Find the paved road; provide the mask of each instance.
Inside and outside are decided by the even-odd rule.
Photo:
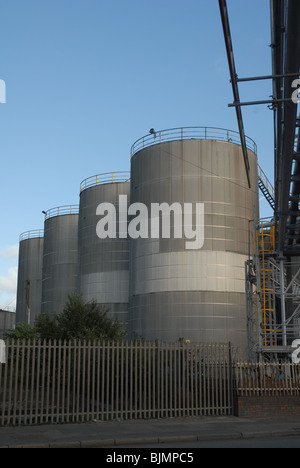
[[[257,438],[242,440],[232,440],[197,442],[163,444],[138,446],[131,446],[115,447],[115,451],[117,454],[119,448],[128,450],[133,449],[133,454],[135,449],[138,452],[144,448],[151,449],[158,449],[167,452],[169,448],[170,450],[179,449],[183,449],[183,451],[187,451],[189,449],[216,448],[288,448],[300,448],[300,436],[290,436],[288,437],[283,437]]]
[[[209,447],[225,446],[240,447],[244,445],[255,447],[260,443],[280,447],[295,445],[300,449],[300,417],[271,419],[252,419],[238,418],[231,416],[224,416],[220,417],[200,417],[170,418],[155,420],[138,420],[98,421],[86,423],[37,425],[33,426],[6,426],[0,427],[0,447],[14,448],[18,447],[47,448],[65,447],[74,448],[97,447],[115,448],[120,447],[168,447],[179,448],[183,443],[183,447]],[[294,437],[286,440],[286,436]]]

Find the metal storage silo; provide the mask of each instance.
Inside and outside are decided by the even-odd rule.
[[[42,274],[43,252],[44,237],[43,236],[43,230],[33,230],[25,232],[20,235],[19,246],[19,255],[18,276],[17,295],[16,318],[16,322],[20,322],[33,324],[35,318],[41,311]]]
[[[11,311],[0,309],[0,339],[2,339],[5,335],[5,333],[11,331],[15,329],[16,321],[16,313]]]
[[[149,233],[149,238],[130,239],[130,288],[129,309],[130,331],[150,340],[176,341],[181,338],[196,342],[230,342],[246,350],[245,263],[249,254],[249,220],[258,217],[258,192],[256,144],[247,137],[248,155],[250,161],[252,188],[248,186],[239,134],[223,129],[192,127],[153,132],[137,141],[131,149],[131,203],[140,202],[147,206],[150,226],[151,203],[182,206],[182,238],[175,238],[173,231],[174,223],[171,219],[171,238],[163,238],[161,232],[157,239]],[[184,231],[184,211],[187,203],[192,205],[195,213],[195,203],[204,204],[204,245],[197,249],[188,251]]]
[[[129,203],[130,189],[130,172],[119,172],[117,173],[107,173],[94,176],[84,180],[80,186],[79,234],[79,290],[86,301],[95,300],[99,304],[105,305],[109,310],[109,316],[119,318],[123,323],[128,324],[129,266],[129,246],[128,239],[117,236],[113,238],[100,238],[95,231],[100,218],[96,213],[97,207],[103,203],[110,203],[115,209],[117,214],[119,210],[119,196],[126,196]],[[117,220],[117,231],[119,225]]]
[[[68,295],[77,290],[78,272],[78,205],[65,205],[48,210],[45,215],[44,232],[43,274],[42,285],[42,313],[48,312],[51,316],[55,313],[61,313],[68,298]]]

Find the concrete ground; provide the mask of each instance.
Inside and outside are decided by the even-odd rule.
[[[164,443],[166,448],[169,443],[220,440],[291,436],[300,435],[300,417],[273,419],[248,419],[226,416],[222,417],[193,417],[152,420],[109,421],[105,422],[97,421],[84,423],[42,425],[32,426],[0,427],[0,448],[65,448],[114,447],[130,445],[146,445]]]

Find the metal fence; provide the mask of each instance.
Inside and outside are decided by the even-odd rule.
[[[232,370],[230,346],[222,345],[210,346],[138,342],[128,342],[104,344],[95,342],[37,341],[28,342],[16,340],[6,344],[6,364],[0,364],[0,426],[9,425],[73,422],[83,422],[93,420],[104,420],[171,417],[206,415],[228,415],[232,413]]]
[[[58,423],[67,422],[83,422],[95,420],[138,419],[188,416],[229,415],[233,414],[234,396],[256,396],[300,395],[300,366],[289,362],[279,363],[255,363],[234,361],[230,345],[210,345],[129,341],[110,343],[67,341],[25,341],[13,340],[6,343],[5,356],[5,364],[0,364],[0,426],[9,425]]]
[[[300,395],[300,366],[291,362],[269,362],[247,362],[245,363],[235,363],[234,368],[234,378],[235,394],[239,396],[281,396],[283,395],[296,396]]]

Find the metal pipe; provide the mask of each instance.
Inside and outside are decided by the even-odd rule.
[[[286,226],[288,214],[283,214],[288,212],[290,191],[291,175],[296,123],[297,111],[297,106],[292,102],[284,103],[284,121],[282,127],[282,152],[278,156],[280,159],[279,163],[280,165],[277,177],[280,177],[278,184],[278,209],[281,214],[278,232],[278,249],[282,252],[285,242]],[[300,5],[299,0],[287,0],[286,7],[285,44],[284,56],[285,60],[284,65],[284,73],[295,73],[299,71],[300,56],[300,38],[299,29]],[[284,81],[284,97],[291,96],[292,82],[292,78],[286,78]]]
[[[231,104],[228,104],[228,107],[235,107],[237,108],[243,106],[255,105],[266,104],[272,104],[288,102],[292,102],[292,98],[291,97],[289,98],[275,99],[267,100],[256,101],[240,102],[235,102]]]
[[[219,0],[219,4],[224,35],[225,43],[229,66],[230,73],[233,92],[234,98],[234,102],[236,103],[240,102],[238,87],[236,81],[237,75],[234,61],[234,57],[231,38],[227,7],[226,0]],[[250,168],[249,163],[246,143],[245,139],[245,135],[241,110],[239,105],[238,107],[237,105],[236,110],[237,119],[243,152],[244,161],[245,167],[248,183],[249,188],[251,188],[250,173]]]
[[[300,75],[300,73],[289,73],[287,74],[269,75],[253,77],[237,78],[236,77],[236,82],[245,82],[254,81],[271,79],[275,80],[280,78],[293,77],[299,77]]]

